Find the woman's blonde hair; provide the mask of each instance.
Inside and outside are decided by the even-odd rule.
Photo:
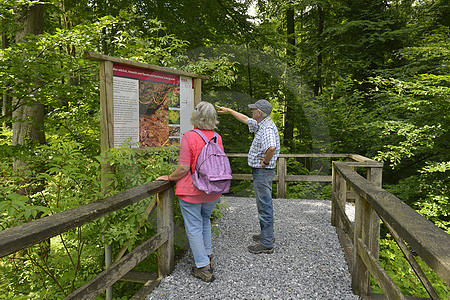
[[[213,105],[209,102],[201,101],[196,107],[191,117],[191,124],[195,127],[206,130],[214,130],[219,123],[217,119],[217,114],[215,109]]]

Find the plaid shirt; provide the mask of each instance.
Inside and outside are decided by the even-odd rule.
[[[269,147],[275,147],[276,149],[275,153],[270,162],[267,168],[275,168],[277,158],[280,152],[280,140],[278,130],[276,126],[269,116],[267,117],[259,123],[255,119],[249,118],[248,121],[249,132],[255,132],[255,136],[254,138],[248,154],[248,165],[253,168],[261,168],[261,162],[260,158],[264,158],[265,154]]]

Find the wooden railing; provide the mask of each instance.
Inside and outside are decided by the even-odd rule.
[[[380,163],[360,155],[352,154],[280,154],[277,161],[277,171],[274,180],[277,184],[277,198],[286,198],[287,192],[286,182],[332,182],[332,175],[287,175],[287,159],[292,158],[320,159],[344,158],[351,161],[355,167],[359,163],[364,163],[364,167],[377,169],[381,177],[381,174],[383,165]],[[233,179],[240,180],[253,180],[252,174],[233,174]],[[231,158],[248,157],[248,154],[236,153],[227,153],[227,156]],[[329,169],[332,163],[330,161],[330,166],[321,166]]]
[[[440,299],[415,261],[405,242],[448,284],[450,283],[450,236],[445,233],[394,196],[381,188],[382,172],[382,163],[355,154],[283,154],[278,158],[276,181],[278,185],[278,198],[286,198],[286,181],[299,181],[332,182],[332,211],[331,222],[336,228],[347,259],[352,276],[352,285],[355,293],[363,297],[370,295],[370,274],[374,277],[388,299],[406,299],[378,263],[379,245],[380,217],[389,229],[426,288],[432,299]],[[41,242],[156,194],[157,196],[149,205],[146,212],[157,211],[157,234],[152,237],[113,264],[87,283],[66,297],[66,299],[93,299],[117,281],[134,277],[147,278],[144,286],[134,295],[133,299],[144,299],[163,277],[168,275],[174,269],[174,223],[173,214],[174,194],[173,183],[165,182],[151,182],[109,197],[15,227],[0,231],[0,258]],[[345,162],[332,162],[332,176],[304,175],[287,175],[286,158],[345,158]],[[137,273],[131,270],[154,251],[158,251],[158,274]],[[354,225],[345,214],[345,203],[352,198],[356,202],[356,215]],[[233,174],[234,179],[252,180],[251,174]],[[367,179],[360,176],[353,168],[366,168]],[[246,157],[248,154],[228,154],[229,157]]]
[[[69,295],[64,299],[94,299],[117,281],[123,279],[138,277],[147,279],[143,287],[134,295],[133,299],[144,299],[154,287],[158,285],[161,279],[171,273],[174,267],[174,194],[173,183],[158,181],[160,182],[151,182],[143,185],[89,204],[80,206],[15,227],[0,231],[0,257],[6,256],[82,225],[156,194],[157,198],[151,201],[147,210],[149,214],[156,209],[157,213],[157,233],[149,239],[103,271],[97,276]],[[158,251],[158,274],[142,272],[133,272],[132,269],[154,251]]]
[[[354,293],[359,295],[364,299],[374,299],[375,294],[371,293],[370,286],[370,275],[372,275],[382,290],[387,299],[407,299],[382,267],[378,261],[379,249],[380,218],[392,235],[432,299],[440,299],[437,293],[413,256],[412,251],[422,258],[428,265],[444,281],[450,285],[450,236],[418,213],[398,198],[381,188],[381,171],[375,168],[369,168],[365,179],[355,171],[353,167],[364,167],[364,163],[338,162],[333,162],[332,215],[332,223],[336,228],[347,259],[352,278],[352,286]],[[355,221],[351,222],[345,212],[345,204],[349,198],[355,199]],[[367,166],[373,163],[367,162]]]

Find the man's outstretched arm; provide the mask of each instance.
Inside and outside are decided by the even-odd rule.
[[[234,117],[241,122],[245,124],[248,124],[249,117],[234,110],[229,108],[218,106],[216,105],[218,109],[218,113],[224,113],[222,114],[229,113]]]

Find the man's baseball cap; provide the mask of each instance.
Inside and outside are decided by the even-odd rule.
[[[270,102],[264,99],[260,99],[253,104],[249,104],[248,107],[252,109],[258,109],[267,114],[270,114],[272,110],[272,106]]]

